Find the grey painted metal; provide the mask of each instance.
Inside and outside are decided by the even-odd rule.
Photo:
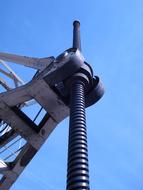
[[[10,130],[9,131],[4,133],[0,138],[0,148],[1,148],[7,144],[11,141],[18,136],[18,133],[17,133],[12,129]]]
[[[65,105],[57,95],[43,79],[41,79],[41,75],[39,79],[34,79],[30,82],[25,85],[22,86],[0,94],[0,108],[4,109],[4,104],[10,107],[17,106],[15,105],[21,104],[32,99],[34,99],[57,121],[61,121],[61,117],[63,120],[63,115],[65,115],[67,116],[69,112],[69,108]]]
[[[35,58],[26,56],[21,56],[13,54],[6,53],[0,52],[0,59],[4,60],[5,61],[17,63],[25,66],[28,67],[39,70],[42,70],[47,67],[50,63],[54,61],[54,57],[39,58]]]
[[[4,79],[0,78],[0,83],[6,90],[10,90],[11,88]]]
[[[16,130],[17,130],[19,134],[23,137],[31,144],[36,148],[38,148],[39,144],[42,140],[40,136],[38,138],[38,134],[35,133],[30,127],[26,125],[24,121],[23,121],[15,114],[11,108],[12,107],[19,104],[24,102],[27,98],[23,100],[22,98],[20,102],[18,98],[18,93],[14,92],[17,90],[13,90],[8,92],[2,93],[5,95],[1,97],[0,106],[0,118],[2,118],[2,119]],[[60,122],[61,121],[66,117],[67,117],[69,113],[69,109],[49,87],[44,81],[40,80],[36,81],[37,82],[34,82],[28,86],[26,84],[27,88],[28,94],[32,95],[30,97],[34,98],[51,116],[56,122]],[[26,91],[21,87],[19,87],[24,94],[24,98],[27,97],[25,93]],[[20,92],[19,90],[18,88],[18,92]],[[12,98],[12,102],[10,99]],[[13,100],[14,98],[15,100],[14,102]]]
[[[8,190],[18,177],[51,133],[55,128],[57,124],[69,115],[69,101],[67,101],[70,96],[68,83],[70,83],[70,79],[76,80],[80,78],[83,83],[92,83],[92,89],[85,87],[85,92],[89,91],[86,95],[86,106],[89,106],[96,102],[100,99],[103,94],[103,89],[97,76],[93,81],[93,76],[91,77],[88,75],[92,75],[91,69],[89,65],[85,61],[83,56],[81,52],[80,35],[79,26],[79,22],[75,20],[74,25],[73,47],[67,50],[55,59],[54,57],[40,58],[35,58],[23,56],[16,55],[7,53],[0,53],[0,59],[5,61],[12,62],[28,67],[38,70],[36,74],[31,81],[24,85],[19,77],[7,67],[9,73],[0,68],[0,72],[4,74],[10,78],[14,80],[16,89],[11,89],[4,80],[0,83],[9,91],[0,93],[0,121],[4,121],[11,127],[10,131],[4,133],[1,137],[0,143],[0,147],[4,146],[12,141],[19,135],[26,141],[24,146],[20,150],[16,150],[20,152],[19,153],[14,160],[15,161],[5,162],[5,169],[0,168],[0,172],[4,175],[0,181],[0,189],[4,190]],[[47,113],[46,114],[38,126],[25,114],[19,109],[22,107],[33,101],[37,102]],[[57,87],[61,82],[63,86],[66,93],[62,94],[59,87],[58,89]],[[77,179],[80,185],[82,185],[81,180],[81,176],[77,176]],[[75,152],[78,151],[76,143],[75,148],[76,146]],[[81,172],[83,172],[79,169],[76,174]],[[84,173],[88,173],[87,169]],[[71,172],[67,175],[71,176]],[[34,127],[39,127],[38,130]],[[72,167],[76,168],[76,165]],[[70,181],[68,187],[71,183]],[[79,139],[76,140],[79,142]],[[80,106],[84,107],[83,105]]]
[[[4,177],[1,179],[0,184],[0,188],[3,190],[8,190],[16,180],[27,165],[37,152],[39,150],[37,150],[32,146],[28,143],[27,143],[19,154],[14,162],[10,164],[11,166],[10,170],[3,171]],[[49,136],[57,125],[58,123],[56,122],[50,117],[47,121],[43,127],[40,131],[39,134],[43,137],[44,141],[41,144],[39,148],[40,148],[45,141]]]
[[[44,79],[45,73],[49,73],[53,70],[47,67],[46,71],[39,74],[38,77],[33,78],[30,82],[14,89],[10,89],[6,92],[0,93],[0,118],[11,126],[12,129],[16,130],[16,133],[11,133],[12,131],[5,133],[2,138],[3,139],[0,143],[1,147],[5,146],[7,144],[15,138],[19,133],[27,142],[26,144],[13,163],[9,163],[10,167],[6,169],[1,167],[0,172],[4,174],[3,178],[0,181],[0,189],[4,190],[8,190],[18,177],[23,170],[39,149],[59,122],[69,115],[69,109],[54,92],[49,85]],[[16,114],[12,108],[15,106],[27,103],[25,102],[34,100],[40,104],[49,114],[49,118],[40,131],[37,133],[33,130],[32,130],[28,124],[26,124],[24,120]],[[30,150],[32,146],[32,150],[35,150],[34,153]],[[26,155],[28,150],[28,158]],[[24,157],[26,157],[25,159],[24,161]],[[45,66],[41,67],[44,68]]]
[[[8,171],[9,169],[8,165],[2,160],[0,158],[0,171],[1,173],[5,171]]]
[[[12,83],[16,85],[14,87],[8,84],[6,80],[4,78],[0,78],[0,84],[8,91],[13,89],[14,88],[20,87],[20,86],[25,84],[25,83],[11,68],[7,63],[2,60],[0,60],[0,65],[2,64],[6,70],[6,72],[4,69],[0,68],[0,73],[2,73],[3,74],[14,82]],[[23,105],[22,103],[20,107],[27,106],[29,106],[35,104],[35,101],[32,100],[28,102],[24,102]]]
[[[13,79],[17,81],[18,82],[23,85],[24,83],[24,82],[12,69],[2,60],[0,60],[0,62],[9,72],[10,73],[6,75]],[[7,74],[5,73],[3,72],[3,74]]]
[[[14,114],[14,111],[7,106],[5,104],[2,109],[4,110],[0,111],[0,118],[8,124],[15,130],[16,130],[18,134],[22,136],[26,141],[27,139],[27,142],[37,149],[39,148],[39,144],[41,143],[42,139],[42,137],[29,127],[15,112]]]

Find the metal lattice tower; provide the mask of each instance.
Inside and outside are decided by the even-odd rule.
[[[102,96],[104,92],[103,88],[98,77],[93,75],[92,69],[88,63],[87,64],[81,52],[80,31],[80,25],[79,21],[74,21],[73,40],[73,47],[65,51],[57,57],[35,58],[10,54],[8,53],[0,53],[0,73],[4,76],[0,78],[1,89],[0,98],[0,178],[0,189],[4,190],[8,190],[17,179],[21,173],[37,152],[58,124],[60,122],[70,114],[68,156],[67,181],[67,190],[72,190],[89,189],[89,180],[88,157],[86,129],[86,125],[85,108],[90,106],[98,101]],[[36,73],[30,81],[26,83],[11,69],[7,62],[12,62],[35,69]],[[25,108],[33,106],[37,106],[38,110],[32,118],[29,117],[28,112],[25,112]],[[8,83],[6,79],[13,81]]]

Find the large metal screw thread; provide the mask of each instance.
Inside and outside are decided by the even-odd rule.
[[[88,160],[87,139],[86,126],[85,107],[85,103],[84,84],[80,81],[75,81],[71,86],[70,108],[70,119],[69,134],[68,155],[68,161],[67,182],[67,190],[89,190],[89,177]]]

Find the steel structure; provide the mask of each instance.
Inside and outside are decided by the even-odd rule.
[[[2,153],[4,158],[0,160],[0,172],[1,176],[0,183],[0,189],[5,190],[9,189],[49,136],[57,125],[65,118],[70,115],[69,138],[68,164],[67,183],[67,190],[78,189],[89,189],[88,157],[86,133],[85,108],[97,102],[102,96],[104,91],[98,76],[93,76],[93,72],[90,66],[86,63],[81,51],[80,33],[79,29],[80,25],[79,21],[74,21],[73,40],[73,47],[65,51],[57,57],[35,58],[4,53],[0,53],[0,64],[4,66],[7,70],[0,68],[0,72],[4,75],[13,80],[15,86],[12,88],[5,80],[5,78],[0,78],[0,85],[7,91],[0,93],[0,158]],[[25,84],[21,79],[5,62],[12,62],[36,69],[37,71],[31,81]],[[23,107],[32,105],[33,104],[40,104],[40,109],[33,120],[23,111]],[[36,122],[37,118],[43,109],[44,113],[38,124]],[[10,151],[10,155],[6,155],[6,151]],[[15,148],[14,151],[11,147]]]

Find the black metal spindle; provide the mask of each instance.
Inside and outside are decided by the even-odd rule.
[[[81,189],[85,190],[89,190],[89,178],[88,159],[87,140],[86,127],[85,106],[84,89],[84,85],[81,81],[77,81],[72,84],[71,89],[70,110],[70,118],[69,135],[68,156],[68,163],[67,184],[67,190],[81,190]]]
[[[87,137],[86,126],[85,105],[85,92],[87,88],[88,82],[87,76],[86,76],[81,72],[79,70],[78,74],[76,74],[72,77],[70,87],[70,113],[69,132],[68,153],[68,159],[67,180],[67,190],[89,190],[89,179],[88,158]],[[74,21],[73,26],[74,26],[73,33],[73,47],[79,49],[81,52],[80,31],[80,25],[79,21]]]
[[[78,21],[74,21],[73,24],[74,27],[73,32],[73,48],[77,48],[78,49],[81,51],[81,46],[80,33],[80,22]]]

